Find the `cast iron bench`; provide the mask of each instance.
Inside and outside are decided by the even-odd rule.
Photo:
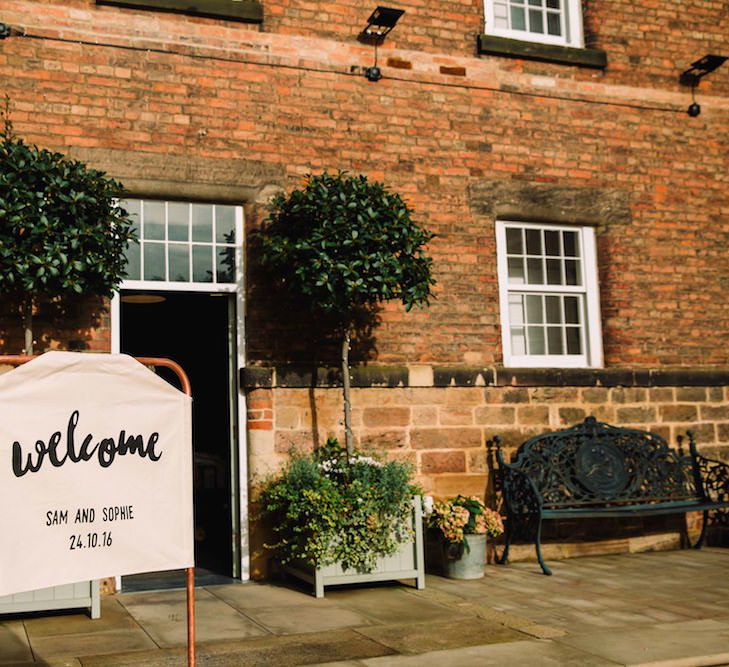
[[[705,538],[709,512],[729,508],[729,464],[707,458],[698,453],[692,432],[688,431],[690,453],[685,456],[681,447],[683,438],[678,437],[678,450],[671,449],[663,438],[652,432],[615,427],[588,417],[585,421],[570,428],[533,437],[520,446],[509,464],[504,461],[499,436],[494,438],[499,469],[497,478],[502,492],[506,514],[505,548],[497,563],[507,563],[511,540],[518,538],[534,543],[539,563],[545,575],[552,574],[542,557],[540,544],[542,520],[608,517],[628,517],[701,511],[703,515],[703,528],[694,548],[700,548]]]

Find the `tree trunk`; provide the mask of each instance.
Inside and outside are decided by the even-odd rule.
[[[349,357],[350,339],[350,331],[347,327],[344,334],[342,344],[342,356],[341,354],[344,410],[345,438],[346,448],[348,457],[352,457],[354,452],[353,441],[353,435],[351,425],[350,379]]]
[[[23,306],[24,345],[24,354],[31,356],[33,355],[33,332],[32,328],[33,310],[33,296],[28,296],[25,300]]]

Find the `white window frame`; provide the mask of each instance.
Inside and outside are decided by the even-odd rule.
[[[588,226],[496,220],[496,242],[503,358],[505,367],[524,368],[603,368],[603,353],[597,266],[597,257],[594,228]],[[518,355],[512,353],[509,311],[509,293],[530,293],[539,294],[580,294],[584,296],[584,307],[582,315],[584,326],[583,345],[584,353],[579,355]],[[509,285],[508,278],[506,231],[509,227],[546,230],[578,232],[580,241],[581,286],[532,284]]]
[[[167,252],[168,244],[187,243],[190,248],[190,273],[192,277],[192,244],[197,245],[215,247],[233,247],[234,251],[236,267],[236,277],[232,283],[210,282],[155,280],[143,280],[126,279],[122,282],[121,289],[136,290],[159,290],[168,291],[233,293],[239,290],[241,286],[243,261],[243,232],[244,226],[242,205],[235,205],[235,244],[218,243],[214,240],[210,242],[189,241],[169,241],[169,229],[167,208],[170,203],[192,204],[197,203],[186,200],[166,200],[138,197],[128,197],[127,199],[146,201],[156,201],[165,205],[165,235],[164,239],[149,241],[163,246],[165,250],[165,272],[168,273],[168,264]],[[144,253],[140,252],[140,275],[144,276]],[[140,218],[140,235],[143,222]],[[213,210],[213,224],[215,224],[215,214]],[[213,239],[215,239],[215,228],[213,228]],[[216,271],[216,267],[213,263],[213,270]]]
[[[244,210],[242,205],[235,205],[235,230],[236,234],[235,253],[235,283],[162,281],[158,280],[124,280],[112,297],[110,306],[111,352],[117,354],[121,352],[121,306],[122,292],[127,290],[165,292],[203,292],[211,294],[234,294],[235,308],[231,317],[235,323],[235,336],[237,359],[232,360],[240,368],[246,367],[245,300],[245,271],[244,262],[246,255],[244,228]],[[234,554],[237,554],[239,578],[243,581],[250,580],[249,515],[249,493],[247,408],[239,373],[231,372],[237,393],[237,461],[231,460],[231,466],[237,465],[237,490],[238,502],[234,512],[238,529],[238,544],[234,546]],[[167,203],[199,203],[186,199],[153,199]],[[116,577],[117,592],[122,590],[121,577]],[[124,199],[146,199],[142,197],[130,196]],[[166,225],[165,240],[168,235]],[[234,529],[233,540],[236,534]]]
[[[576,48],[584,48],[584,38],[581,0],[561,0],[564,4],[562,27],[564,34],[560,36],[530,32],[526,30],[519,30],[508,28],[496,28],[496,21],[494,9],[494,0],[485,0],[485,34],[514,39],[522,41],[558,45]]]

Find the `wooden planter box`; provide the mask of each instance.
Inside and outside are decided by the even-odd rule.
[[[30,612],[84,608],[88,609],[91,619],[98,619],[100,615],[100,589],[98,580],[94,580],[72,584],[52,587],[0,597],[0,614],[12,614]]]
[[[313,585],[315,598],[323,598],[325,587],[336,585],[375,582],[408,579],[414,579],[417,589],[424,589],[425,583],[424,552],[421,497],[413,497],[412,505],[413,509],[412,515],[413,523],[414,539],[401,544],[400,549],[390,557],[380,559],[375,569],[368,573],[361,573],[351,570],[344,570],[338,563],[320,568],[303,565],[298,566],[291,564],[282,567],[285,572]]]

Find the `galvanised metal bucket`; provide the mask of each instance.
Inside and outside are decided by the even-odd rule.
[[[464,548],[460,558],[449,558],[447,549],[445,550],[444,565],[444,573],[446,577],[456,579],[476,579],[484,577],[484,572],[486,561],[486,540],[487,536],[484,534],[470,534],[466,536],[469,549]]]

